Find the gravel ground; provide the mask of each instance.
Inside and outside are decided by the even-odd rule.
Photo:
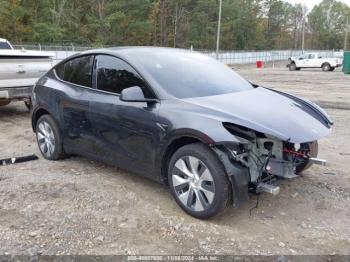
[[[248,204],[239,210],[230,208],[220,216],[208,221],[201,221],[188,216],[176,205],[166,187],[138,176],[95,162],[79,157],[73,157],[62,161],[52,162],[42,159],[25,163],[0,167],[0,254],[104,254],[250,254],[254,255],[299,254],[350,254],[350,182],[349,178],[350,158],[350,99],[350,76],[343,75],[339,69],[328,74],[319,70],[306,70],[298,72],[289,72],[286,67],[259,69],[245,66],[236,69],[246,78],[258,84],[278,88],[320,103],[324,106],[335,122],[332,135],[320,141],[320,157],[330,161],[327,167],[314,166],[297,179],[283,181],[279,196],[262,195],[257,209],[251,209],[256,204],[256,196],[252,195]],[[22,103],[13,103],[0,109],[0,158],[25,155],[34,153],[40,156],[30,125],[29,114]]]

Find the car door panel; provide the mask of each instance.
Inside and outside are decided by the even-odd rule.
[[[148,105],[145,103],[132,103],[120,101],[119,97],[111,94],[95,93],[90,104],[89,122],[92,124],[92,131],[95,138],[94,149],[94,153],[100,157],[104,161],[135,172],[140,172],[152,176],[149,172],[153,173],[155,154],[155,145],[157,142],[157,134],[158,128],[156,124],[158,105]]]
[[[69,148],[76,153],[82,153],[92,150],[92,141],[93,139],[91,129],[91,125],[88,119],[89,105],[91,97],[90,90],[70,85],[70,92],[66,96],[62,102],[62,111],[64,122],[65,123],[64,128],[66,132],[64,143],[65,148]]]
[[[129,102],[121,101],[118,94],[122,89],[136,85],[145,87],[141,78],[134,69],[125,62],[115,57],[103,56],[97,56],[95,68],[96,89],[91,99],[90,104],[89,120],[92,126],[92,131],[95,137],[94,152],[102,161],[110,163],[125,169],[154,178],[155,149],[158,137],[159,127],[156,125],[159,105],[157,103],[135,102]]]
[[[57,77],[58,85],[64,89],[64,96],[61,97],[59,103],[61,108],[63,123],[64,138],[63,140],[65,151],[81,154],[92,152],[93,139],[91,125],[88,118],[92,87],[92,68],[94,56],[81,56],[73,59],[57,67],[55,72]],[[55,90],[59,91],[60,87]],[[60,96],[52,96],[56,98]]]

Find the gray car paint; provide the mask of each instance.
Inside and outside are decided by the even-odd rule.
[[[325,120],[321,112],[315,110],[300,101],[295,100],[261,87],[259,87],[252,90],[216,96],[184,99],[187,103],[205,108],[213,112],[217,120],[224,122],[228,122],[247,127],[256,131],[273,136],[282,140],[294,143],[300,143],[314,141],[326,136],[331,132],[329,125]]]

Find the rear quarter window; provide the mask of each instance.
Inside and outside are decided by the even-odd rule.
[[[67,61],[55,67],[55,71],[58,77],[64,81],[83,86],[88,87],[92,87],[92,69],[94,58],[94,56],[84,56],[76,58]]]

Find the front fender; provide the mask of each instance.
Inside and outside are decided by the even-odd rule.
[[[224,166],[227,175],[231,183],[233,196],[233,206],[237,208],[243,206],[247,202],[249,198],[248,189],[250,178],[249,172],[248,168],[244,167],[230,159],[228,155],[225,151],[223,147],[213,147],[214,152],[218,155],[218,157]]]

